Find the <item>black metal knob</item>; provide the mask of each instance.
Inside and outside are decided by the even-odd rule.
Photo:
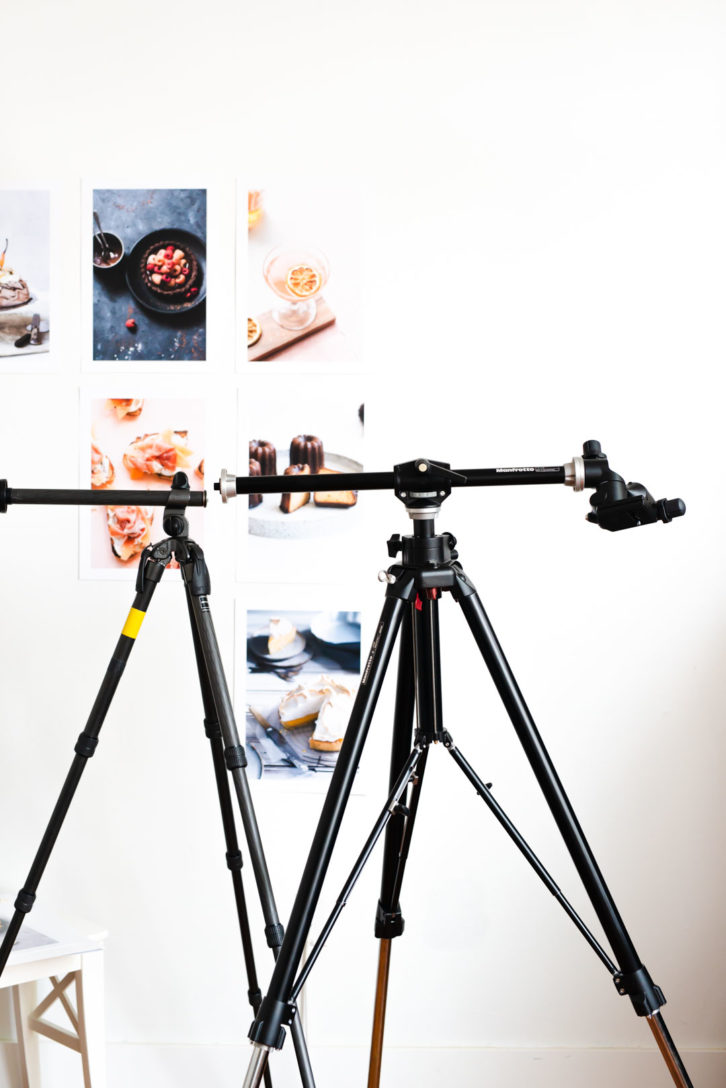
[[[391,558],[395,558],[402,549],[402,542],[400,534],[394,534],[389,539],[387,543],[388,554]]]

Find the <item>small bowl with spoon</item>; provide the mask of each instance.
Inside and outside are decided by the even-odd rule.
[[[124,247],[123,242],[116,234],[102,229],[98,214],[94,211],[93,215],[98,230],[93,237],[93,262],[94,268],[105,271],[115,268],[120,264],[124,256]]]

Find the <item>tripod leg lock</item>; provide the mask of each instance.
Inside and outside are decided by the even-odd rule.
[[[205,717],[204,722],[205,733],[208,739],[213,740],[222,737],[220,723],[215,719],[206,719]]]
[[[642,966],[637,970],[629,974],[618,973],[612,978],[619,994],[629,996],[637,1014],[641,1016],[651,1016],[667,1002],[662,991],[652,980],[646,968]]]
[[[382,939],[391,939],[399,936],[403,934],[405,926],[405,921],[400,911],[387,911],[379,899],[376,915],[375,926],[375,937]]]
[[[293,1004],[270,999],[266,997],[262,1002],[258,1016],[250,1028],[249,1037],[252,1042],[260,1046],[280,1050],[283,1045],[285,1037],[285,1029],[283,1025],[291,1025],[297,1013],[297,1007]]]
[[[284,926],[278,922],[276,923],[271,923],[265,926],[265,934],[268,946],[272,949],[281,947],[284,937]]]
[[[243,858],[242,854],[239,850],[234,852],[227,852],[226,855],[227,866],[230,871],[240,871],[243,867]]]
[[[21,913],[26,914],[32,910],[36,897],[36,895],[22,888],[15,901],[14,906],[17,911]]]
[[[244,768],[248,765],[245,751],[242,746],[231,746],[226,748],[224,754],[226,766],[230,771],[236,769]]]
[[[74,751],[79,755],[85,758],[89,758],[94,755],[99,739],[99,737],[84,733],[80,733]]]

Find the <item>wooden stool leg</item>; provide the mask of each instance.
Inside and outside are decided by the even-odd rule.
[[[76,974],[76,991],[78,1011],[80,1045],[83,1067],[84,1088],[106,1088],[106,1060],[103,950],[83,953],[81,970]]]
[[[39,1041],[38,1035],[30,1027],[29,1020],[35,1010],[37,1003],[37,981],[31,981],[12,987],[12,992],[20,1065],[21,1088],[41,1088]]]

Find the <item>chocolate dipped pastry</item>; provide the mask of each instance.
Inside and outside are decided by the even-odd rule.
[[[191,250],[182,248],[177,242],[171,241],[155,244],[145,251],[140,262],[142,279],[152,291],[160,295],[167,296],[184,295],[193,289],[199,270],[197,260]]]
[[[248,473],[250,477],[259,476],[263,475],[258,461],[251,458],[249,461],[249,471]],[[251,509],[261,504],[263,499],[262,494],[249,494],[248,498],[249,504],[249,508]]]
[[[249,458],[258,462],[261,470],[261,475],[268,476],[277,474],[276,463],[276,448],[272,443],[266,440],[252,439],[249,444]]]
[[[312,435],[298,435],[292,439],[290,446],[290,464],[306,464],[310,466],[311,473],[318,473],[324,465],[324,451],[321,439]]]
[[[339,491],[329,490],[331,491],[314,491],[314,503],[319,506],[324,507],[353,507],[357,502],[358,494],[357,490]],[[331,486],[334,482],[333,476],[341,474],[336,470],[323,467],[320,471],[320,475],[331,476]]]
[[[281,497],[280,508],[282,512],[288,514],[293,512],[310,502],[310,492],[296,492],[294,493],[283,493]],[[284,470],[284,475],[310,475],[310,466],[306,464],[292,464]]]

